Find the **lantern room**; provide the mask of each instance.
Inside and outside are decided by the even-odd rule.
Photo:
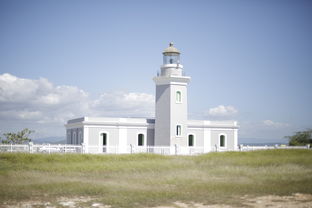
[[[163,55],[163,63],[164,65],[169,64],[179,64],[180,62],[180,54],[179,50],[174,47],[172,41],[169,45],[169,47],[164,50]]]

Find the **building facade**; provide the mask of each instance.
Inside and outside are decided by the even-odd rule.
[[[163,65],[161,66],[160,73],[153,79],[156,85],[155,110],[155,118],[151,119],[147,118],[123,118],[85,117],[69,120],[65,126],[66,132],[67,144],[84,144],[88,152],[104,152],[108,153],[113,150],[122,153],[129,153],[133,147],[185,147],[201,147],[205,153],[216,149],[233,150],[237,149],[238,145],[238,125],[236,121],[218,121],[196,120],[188,120],[187,103],[187,86],[191,78],[183,75],[183,67],[180,63],[180,52],[170,43],[169,47],[164,50],[163,55]]]

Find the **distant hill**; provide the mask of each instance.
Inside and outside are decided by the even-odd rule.
[[[44,138],[40,138],[34,139],[31,141],[35,144],[41,144],[45,143],[56,144],[65,144],[66,142],[65,137],[46,137]]]

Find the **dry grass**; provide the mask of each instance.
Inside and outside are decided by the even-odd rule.
[[[291,195],[295,193],[312,193],[312,150],[268,150],[266,151],[213,153],[199,156],[164,156],[147,154],[125,155],[64,155],[22,154],[0,154],[0,203],[14,203],[25,200],[52,200],[61,197],[87,197],[96,198],[98,202],[116,207],[143,207],[167,204],[177,201],[184,202],[191,201],[206,204],[241,204],[240,198],[245,195],[256,197],[264,195]]]

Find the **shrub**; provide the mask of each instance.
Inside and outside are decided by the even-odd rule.
[[[295,135],[291,136],[289,136],[285,137],[289,139],[289,145],[294,146],[305,145],[310,144],[311,146],[312,142],[312,129],[308,129],[310,130],[296,132]]]

